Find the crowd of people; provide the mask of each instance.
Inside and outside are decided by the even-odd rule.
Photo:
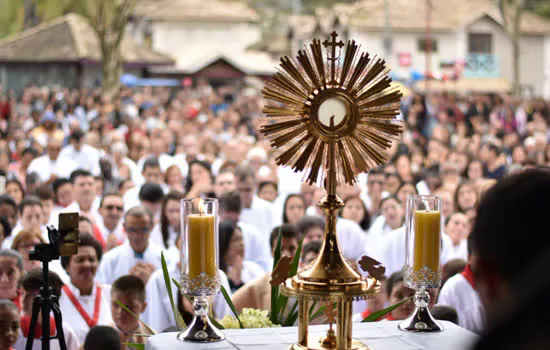
[[[173,330],[176,325],[161,270],[161,252],[165,256],[171,276],[179,280],[181,236],[180,199],[211,196],[219,199],[219,273],[238,310],[248,307],[270,309],[270,273],[273,267],[273,252],[279,233],[282,237],[282,254],[293,257],[302,239],[301,264],[305,267],[317,257],[325,226],[324,214],[316,205],[325,194],[323,187],[302,183],[303,175],[276,165],[276,154],[259,131],[266,119],[262,112],[265,101],[259,92],[239,82],[215,88],[199,79],[195,86],[174,90],[163,88],[123,89],[113,98],[103,95],[100,90],[77,90],[31,86],[18,95],[0,90],[0,254],[0,313],[6,333],[0,334],[0,349],[23,349],[27,338],[40,336],[28,334],[33,299],[41,283],[40,263],[28,259],[35,244],[48,242],[46,225],[57,225],[59,213],[78,212],[80,237],[78,254],[50,263],[50,282],[59,300],[68,350],[74,350],[92,339],[119,339],[123,342],[141,342],[147,330],[115,302],[120,301],[157,331]],[[442,243],[443,288],[431,291],[433,311],[478,334],[485,328],[485,313],[474,282],[472,244],[468,244],[481,198],[489,188],[508,174],[549,164],[548,124],[550,109],[544,100],[523,100],[488,94],[458,96],[444,93],[423,94],[413,93],[402,101],[403,134],[388,151],[388,163],[359,176],[356,186],[342,185],[337,190],[345,204],[337,222],[337,234],[344,257],[356,261],[366,254],[385,264],[384,292],[371,301],[354,303],[355,320],[359,320],[414,293],[404,285],[402,269],[405,261],[405,205],[408,195],[433,194],[442,198]],[[221,295],[214,297],[214,316],[221,319],[231,311]],[[404,319],[413,312],[412,302],[392,311],[385,319]],[[178,309],[187,322],[193,311],[187,299],[178,292]],[[21,333],[8,331],[20,327]]]

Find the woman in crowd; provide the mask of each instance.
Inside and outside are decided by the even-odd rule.
[[[458,185],[455,193],[454,200],[454,206],[456,211],[464,213],[466,211],[471,208],[477,208],[478,198],[477,190],[474,184],[470,182],[463,182]]]
[[[369,230],[371,223],[370,216],[363,200],[358,196],[352,196],[344,199],[344,207],[340,213],[341,217],[353,221],[359,225],[365,232]]]
[[[21,230],[13,240],[11,247],[14,250],[20,253],[23,258],[24,271],[29,271],[35,268],[41,268],[41,262],[36,260],[29,260],[29,254],[34,248],[37,244],[46,243],[40,231],[36,230]]]
[[[306,205],[305,200],[302,195],[298,194],[289,194],[284,202],[283,223],[296,224],[301,217],[305,215],[306,211]]]
[[[468,259],[467,239],[469,232],[469,227],[470,227],[467,216],[464,213],[456,212],[446,218],[445,223],[444,231],[451,240],[452,244],[448,250],[447,260],[460,259],[467,261]]]
[[[110,287],[96,283],[95,278],[98,266],[102,256],[102,248],[99,242],[89,235],[85,234],[79,236],[78,253],[69,257],[61,257],[61,264],[66,271],[70,278],[70,282],[63,286],[62,293],[59,301],[59,305],[65,321],[69,323],[75,332],[80,342],[84,342],[86,335],[91,327],[98,325],[109,325],[112,321],[110,303]]]
[[[185,187],[185,198],[193,198],[198,197],[202,194],[211,194],[213,191],[213,174],[211,168],[211,166],[208,162],[199,160],[193,160],[189,165],[189,170]]]
[[[184,197],[183,193],[176,191],[170,191],[164,198],[162,202],[160,224],[155,227],[151,233],[150,242],[154,243],[162,247],[163,249],[168,250],[175,248],[176,241],[180,234],[181,221],[180,214],[180,202]]]
[[[416,187],[413,183],[409,182],[403,182],[397,191],[396,196],[401,203],[406,203],[408,197],[412,195],[418,195],[418,191]]]
[[[170,190],[175,191],[184,192],[184,177],[179,166],[174,164],[168,167],[165,173],[165,177],[164,181],[168,186]]]
[[[19,205],[24,197],[25,195],[25,191],[23,185],[19,180],[15,179],[11,179],[6,182],[5,188],[6,192],[6,193],[12,197],[16,202]]]
[[[278,186],[276,182],[272,181],[262,181],[258,186],[258,197],[264,200],[269,202],[273,202],[277,199],[278,195]]]
[[[234,292],[248,282],[256,279],[264,274],[263,268],[251,261],[244,260],[245,250],[242,230],[231,221],[222,221],[219,226],[219,259],[220,269],[225,272],[228,278],[231,289]]]

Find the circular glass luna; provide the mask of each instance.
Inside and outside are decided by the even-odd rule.
[[[322,125],[326,127],[336,127],[340,125],[346,118],[348,112],[347,103],[343,100],[339,98],[335,97],[330,97],[323,101],[319,106],[317,114],[317,118]]]

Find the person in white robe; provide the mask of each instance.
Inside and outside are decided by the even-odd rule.
[[[22,350],[26,349],[27,342],[31,336],[33,340],[32,350],[38,350],[42,349],[42,344],[41,337],[42,315],[39,311],[34,335],[30,335],[30,329],[32,317],[32,310],[34,299],[38,295],[43,282],[43,273],[41,269],[35,269],[25,274],[20,280],[21,292],[21,331],[13,349],[18,350]],[[67,350],[78,350],[80,345],[80,341],[76,335],[76,333],[67,321],[64,314],[62,316],[62,324]],[[49,271],[48,280],[52,292],[56,297],[60,296],[63,283],[55,273]],[[57,335],[56,324],[53,315],[50,315],[49,326],[50,324],[50,335]],[[59,341],[54,340],[50,342],[50,349],[55,350],[61,349]]]
[[[99,163],[100,157],[100,153],[96,148],[84,143],[84,138],[85,134],[80,130],[75,130],[70,136],[70,144],[63,148],[59,156],[61,160],[68,159],[77,164],[79,169],[87,170],[94,176],[99,176],[101,172]]]
[[[102,255],[101,245],[89,234],[79,236],[79,246],[77,254],[70,257],[63,257],[61,262],[70,277],[70,281],[63,286],[59,300],[59,304],[64,320],[71,325],[80,343],[83,343],[86,335],[91,327],[98,325],[109,325],[112,321],[110,305],[111,301],[110,296],[110,286],[98,283],[95,277],[99,261]]]
[[[146,286],[147,308],[141,316],[143,321],[153,328],[156,331],[161,332],[176,325],[176,324],[164,278],[162,269],[154,272]],[[221,292],[218,292],[213,299],[213,307],[214,317],[219,320],[227,314],[233,315]],[[171,278],[179,281],[181,277],[180,262],[176,259],[177,263],[171,263],[168,267],[168,271]],[[231,297],[231,291],[227,277],[223,271],[219,270],[219,274],[222,284]],[[175,304],[177,302],[177,287],[172,281],[172,291]]]
[[[464,214],[457,212],[449,216],[445,221],[445,232],[451,240],[451,244],[449,248],[447,258],[448,260],[459,259],[467,261],[468,257],[467,239],[469,226],[468,219]]]
[[[60,153],[62,145],[62,141],[53,137],[48,139],[48,142],[46,148],[47,153],[44,155],[34,159],[29,165],[27,169],[27,174],[35,173],[38,174],[39,178],[42,183],[51,183],[57,178],[69,178],[72,171],[76,170],[78,164],[70,159],[60,157]]]
[[[255,227],[241,220],[239,220],[241,212],[241,198],[237,191],[230,191],[222,194],[222,195],[219,199],[219,209],[220,221],[228,220],[236,224],[241,230],[243,234],[245,249],[245,261],[251,261],[257,264],[265,271],[269,271],[272,269],[271,260],[271,256],[269,244],[269,239],[264,237],[264,235]]]
[[[136,183],[134,187],[130,189],[125,193],[123,198],[125,211],[135,206],[140,205],[139,195],[141,188],[144,183],[154,183],[158,184],[162,187],[165,194],[168,193],[168,187],[163,181],[163,173],[158,159],[154,157],[150,157],[145,160],[142,170],[143,183]]]
[[[241,197],[242,210],[241,212],[239,221],[252,226],[259,230],[266,239],[267,241],[272,228],[272,204],[256,196],[257,186],[256,177],[253,168],[247,165],[241,165],[235,169],[235,177],[237,190]]]
[[[466,269],[461,273],[455,275],[448,279],[441,289],[439,294],[438,305],[444,305],[453,307],[457,312],[460,326],[473,332],[479,334],[484,330],[485,322],[485,314],[484,309],[478,294],[475,288],[475,283],[471,269],[471,265],[467,265]]]
[[[111,284],[119,277],[128,274],[132,274],[143,279],[145,284],[153,272],[161,267],[161,256],[162,248],[149,242],[150,234],[152,228],[153,218],[152,214],[145,207],[134,207],[125,214],[124,223],[124,228],[127,235],[128,239],[125,243],[111,250],[104,255],[97,272],[97,280],[102,283],[107,284]]]
[[[122,219],[124,211],[124,205],[122,197],[117,193],[110,193],[105,195],[104,195],[100,202],[100,206],[98,210],[99,215],[96,219],[95,223],[101,234],[105,242],[115,241],[121,243],[123,243],[126,239],[126,234],[124,231]]]

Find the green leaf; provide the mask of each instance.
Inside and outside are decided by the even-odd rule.
[[[280,310],[278,301],[279,299],[279,286],[271,286],[271,306],[270,321],[274,324],[281,324],[278,318],[279,314],[279,310]],[[274,258],[272,272],[279,262],[281,255],[282,238],[281,227],[279,230],[276,247],[274,253]]]
[[[288,327],[293,326],[298,317],[298,312],[296,311],[297,309],[298,303],[299,302],[295,301],[285,320],[285,321],[282,326],[284,327]]]
[[[223,285],[220,285],[220,288],[223,296],[225,300],[229,306],[231,310],[235,316],[238,322],[241,329],[243,329],[244,328],[239,317],[239,315],[229,295]]]
[[[165,284],[170,301],[172,309],[178,330],[182,330],[183,326],[180,321],[180,317],[178,317],[179,313],[176,306],[174,302],[172,290],[171,281],[168,271],[166,261],[163,252],[161,254],[161,261],[163,273],[164,280]]]
[[[373,313],[368,316],[361,321],[363,322],[375,322],[382,318],[388,314],[405,303],[411,300],[415,296],[412,296],[399,302],[386,308]]]
[[[317,304],[317,301],[314,301],[310,307],[309,310],[308,315],[310,320],[312,319],[312,315],[315,308]]]
[[[217,320],[216,321],[214,317],[209,317],[210,320],[214,326],[221,330],[225,329],[224,328],[223,325],[221,325]]]
[[[176,286],[179,290],[181,290],[181,286],[179,282],[174,278],[172,278],[172,281]]]
[[[116,303],[135,318],[142,324],[146,327],[149,332],[154,335],[157,334],[151,327],[144,322],[124,304],[118,300],[115,300]]]
[[[141,343],[124,343],[125,346],[131,347],[137,350],[145,350],[145,344]]]
[[[290,266],[289,273],[288,277],[293,277],[297,274],[301,255],[303,243],[303,239],[306,237],[302,237],[302,238],[299,243],[298,247],[296,251],[293,259]],[[282,319],[288,302],[288,297],[283,295],[279,295],[279,304],[281,317]]]

